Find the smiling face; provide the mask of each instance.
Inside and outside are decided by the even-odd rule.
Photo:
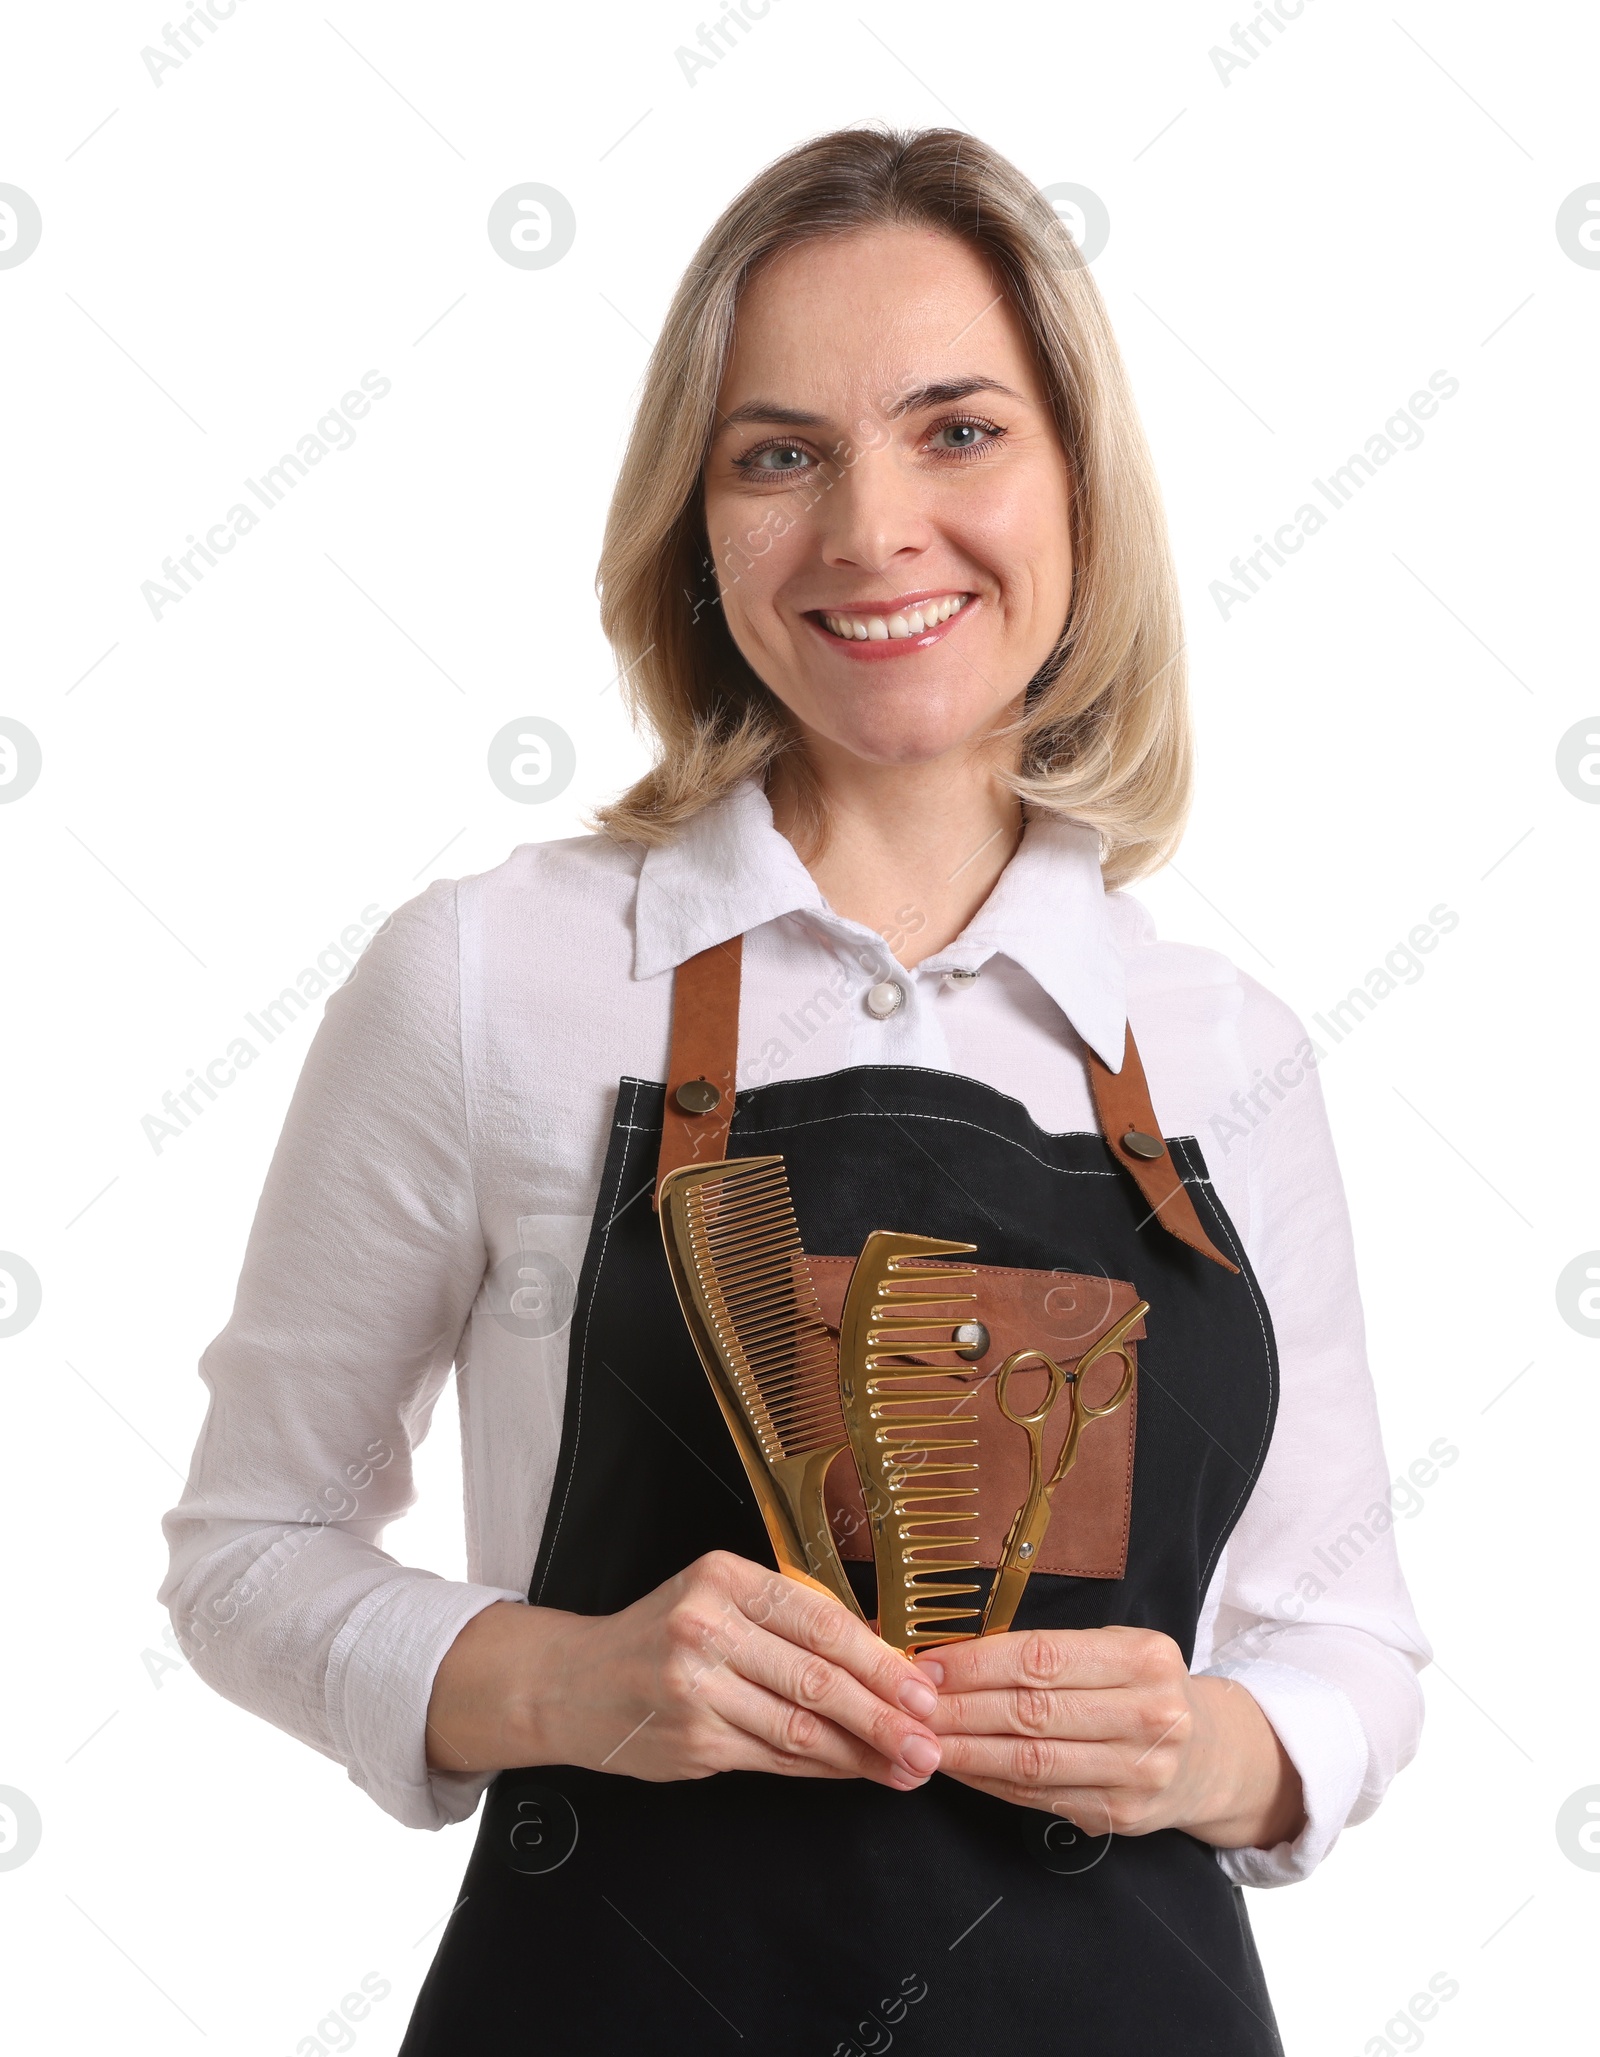
[[[1024,689],[1059,640],[1071,597],[1070,472],[1027,338],[984,258],[943,230],[891,226],[805,243],[775,258],[745,290],[719,400],[719,426],[704,471],[704,510],[727,623],[741,655],[797,721],[811,751],[824,759],[837,751],[880,765],[913,765],[975,750],[1019,709]]]

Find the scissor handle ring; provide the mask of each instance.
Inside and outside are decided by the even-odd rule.
[[[1080,1358],[1073,1375],[1080,1383],[1077,1399],[1080,1413],[1087,1420],[1100,1419],[1116,1411],[1130,1395],[1135,1375],[1135,1363],[1130,1349],[1123,1340],[1127,1334],[1149,1310],[1149,1305],[1141,1300]],[[1099,1406],[1089,1406],[1084,1399],[1081,1382],[1086,1371],[1096,1363],[1111,1356],[1121,1357],[1124,1367],[1123,1376],[1113,1396]]]
[[[1046,1353],[1031,1348],[1014,1352],[999,1366],[996,1375],[996,1402],[1002,1414],[1014,1425],[1028,1429],[1041,1427],[1049,1417],[1063,1385],[1075,1382],[1076,1373],[1068,1372]],[[1012,1374],[1033,1359],[1046,1368],[1050,1375],[1046,1393],[1039,1407],[1031,1413],[1022,1415],[1013,1413],[1008,1403],[1008,1389]]]
[[[1113,1396],[1107,1401],[1098,1405],[1089,1405],[1082,1397],[1081,1384],[1078,1399],[1079,1410],[1084,1420],[1096,1420],[1114,1413],[1130,1395],[1135,1375],[1134,1361],[1129,1351],[1121,1346],[1113,1346],[1097,1354],[1096,1362],[1111,1356],[1121,1357],[1124,1365],[1123,1376]],[[1078,1371],[1071,1375],[1081,1381],[1082,1369],[1081,1363]]]

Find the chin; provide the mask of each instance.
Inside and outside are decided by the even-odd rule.
[[[831,725],[821,732],[837,747],[866,762],[888,767],[905,767],[938,761],[976,742],[988,725],[908,719],[887,723]]]
[[[804,725],[864,761],[891,767],[932,762],[975,743],[1006,720],[1008,703],[973,705],[970,674],[949,694],[924,689],[898,693],[868,692],[852,698],[848,705],[796,710]]]

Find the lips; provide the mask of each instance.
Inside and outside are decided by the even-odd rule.
[[[905,655],[934,646],[977,605],[975,594],[946,590],[899,596],[894,601],[858,603],[848,608],[814,610],[805,616],[817,633],[838,653],[854,658],[873,660]]]

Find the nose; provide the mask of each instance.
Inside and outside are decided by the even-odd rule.
[[[922,505],[918,481],[907,473],[893,442],[876,448],[864,434],[845,454],[830,491],[823,496],[820,508],[819,540],[823,561],[832,568],[864,571],[893,581],[909,568],[933,541],[933,529]]]

